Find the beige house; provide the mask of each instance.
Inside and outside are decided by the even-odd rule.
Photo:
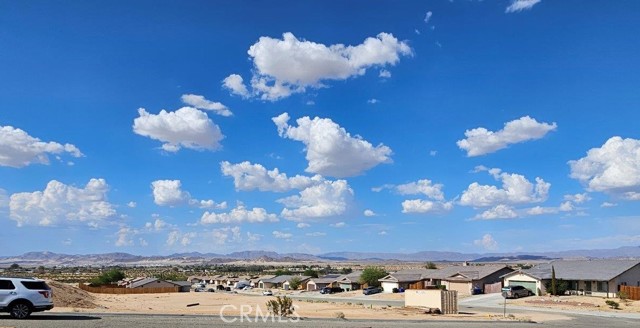
[[[546,294],[545,283],[552,280],[552,266],[555,271],[556,279],[567,281],[569,294],[586,295],[605,297],[617,297],[620,285],[640,286],[640,260],[559,260],[537,265],[530,269],[517,271],[507,274],[503,277],[505,286],[516,285],[523,286],[537,295]]]

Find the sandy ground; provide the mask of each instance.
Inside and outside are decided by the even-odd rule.
[[[276,297],[263,296],[257,291],[253,294],[238,294],[221,292],[144,294],[126,295],[95,294],[85,292],[72,285],[52,285],[55,304],[54,312],[121,313],[185,314],[238,316],[244,313],[253,319],[261,313],[268,314],[266,302]],[[568,319],[568,317],[555,314],[536,313],[526,317],[513,317],[505,319],[500,316],[483,313],[464,313],[456,315],[437,315],[425,314],[425,309],[359,305],[355,299],[353,304],[332,303],[329,296],[326,301],[294,301],[297,315],[301,317],[318,318],[372,319],[403,320],[514,320],[539,322]],[[381,294],[376,298],[384,298],[401,299],[403,295],[395,294]],[[358,297],[362,295],[357,292],[340,293],[341,297],[349,296]]]
[[[509,300],[511,304],[515,304],[525,306],[531,306],[560,309],[568,309],[591,310],[604,311],[621,312],[640,313],[640,301],[628,301],[626,302],[616,298],[609,298],[586,296],[563,296],[559,297],[539,296],[533,296],[519,299],[517,300]],[[618,302],[621,308],[617,310],[613,309],[605,303],[608,300],[612,300]]]

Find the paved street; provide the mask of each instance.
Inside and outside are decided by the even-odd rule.
[[[502,322],[482,322],[438,321],[429,320],[418,321],[350,320],[328,319],[305,319],[298,322],[256,322],[254,317],[251,322],[228,316],[227,321],[236,320],[232,322],[225,322],[217,316],[152,315],[122,314],[88,314],[66,313],[37,313],[27,320],[13,320],[7,314],[0,315],[0,327],[59,328],[67,328],[120,327],[124,328],[139,327],[145,328],[166,327],[280,327],[356,327],[360,328],[369,327],[427,327],[444,328],[465,327],[478,328],[515,327],[560,327],[564,328],[595,327],[617,328],[622,327],[637,327],[638,323],[637,319],[617,318],[606,318],[587,316],[577,316],[572,320],[551,321],[541,324],[506,321]]]

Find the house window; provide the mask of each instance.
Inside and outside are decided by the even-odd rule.
[[[586,281],[585,284],[585,289],[586,291],[590,291],[592,290],[592,286],[591,281]]]
[[[607,282],[599,281],[601,282],[597,282],[597,291],[600,292],[607,292]]]

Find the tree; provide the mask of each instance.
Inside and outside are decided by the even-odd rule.
[[[360,283],[365,284],[369,286],[380,286],[380,282],[378,280],[384,277],[388,274],[383,268],[377,267],[366,267],[363,271],[360,278]]]
[[[552,295],[564,295],[566,291],[567,291],[569,286],[567,282],[561,279],[556,279],[556,289],[555,294],[554,293],[552,287],[552,282],[551,280],[547,280],[544,284],[546,289],[548,293]]]
[[[277,269],[275,273],[276,276],[289,275],[290,275],[293,273],[287,269]]]
[[[435,263],[430,261],[426,263],[425,268],[428,269],[437,269],[437,267]]]
[[[105,285],[113,283],[121,280],[125,278],[125,273],[117,269],[113,269],[103,273],[99,276],[93,279],[91,282],[94,285]]]
[[[289,282],[289,286],[291,290],[297,290],[301,285],[301,279],[298,277],[293,277]]]
[[[20,269],[20,265],[16,264],[18,263],[14,263],[10,265],[9,270],[10,271],[15,271],[19,269]]]
[[[341,271],[342,274],[349,274],[353,272],[352,268],[350,268],[344,267],[346,268],[342,268]]]
[[[318,272],[310,268],[309,268],[304,271],[303,275],[312,277],[313,278],[318,278]]]
[[[554,266],[552,266],[552,271],[551,288],[551,294],[553,295],[557,295],[557,284],[555,272]]]
[[[40,274],[44,274],[45,272],[45,267],[43,266],[39,266],[38,268],[37,266],[36,273]]]

